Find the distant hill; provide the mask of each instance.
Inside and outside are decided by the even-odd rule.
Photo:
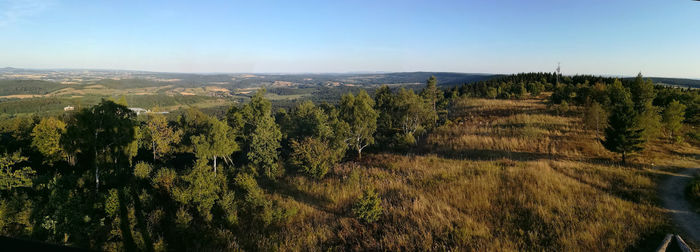
[[[288,87],[329,85],[334,86],[342,85],[363,86],[373,86],[385,84],[422,84],[432,75],[437,77],[440,86],[450,86],[490,79],[496,75],[484,74],[437,72],[409,72],[387,73],[318,73],[278,74],[265,73],[261,74],[253,73],[247,74],[243,73],[233,74],[218,73],[214,74],[168,73],[133,71],[107,70],[48,70],[8,68],[0,68],[0,79],[12,80],[23,79],[35,79],[62,83],[85,84],[98,84],[115,89],[134,88],[140,88],[171,85],[178,87],[198,87],[210,85],[217,85],[231,89],[257,87],[264,86],[277,87],[281,86]]]
[[[691,88],[700,88],[700,80],[696,79],[671,78],[657,77],[650,77],[651,80],[656,84],[681,87],[686,88],[690,87]]]

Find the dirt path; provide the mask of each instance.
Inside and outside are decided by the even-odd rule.
[[[668,209],[676,226],[685,233],[681,234],[681,235],[684,240],[692,240],[695,245],[700,244],[700,214],[693,212],[691,209],[690,203],[686,200],[684,193],[685,187],[690,181],[693,175],[700,170],[700,169],[692,169],[684,169],[672,175],[663,182],[660,189],[660,197],[662,198],[663,206]]]

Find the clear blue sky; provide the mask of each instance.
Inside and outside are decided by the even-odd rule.
[[[119,1],[0,0],[0,67],[47,68],[88,68],[186,72],[340,72],[363,71],[436,71],[506,73],[533,71],[553,71],[557,62],[562,62],[562,73],[569,74],[635,75],[639,70],[648,76],[660,76],[700,78],[700,2],[688,0],[669,0],[511,1],[208,1]]]

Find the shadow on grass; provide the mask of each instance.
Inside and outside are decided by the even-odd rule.
[[[296,201],[304,203],[320,211],[322,211],[332,215],[341,216],[345,213],[328,207],[332,202],[328,199],[324,197],[319,197],[298,189],[294,185],[283,179],[281,179],[275,182],[265,183],[260,185],[272,193],[277,193],[284,196],[292,198]]]
[[[567,157],[556,154],[539,153],[529,152],[518,152],[498,150],[474,149],[467,149],[465,150],[446,150],[428,151],[417,153],[415,154],[435,154],[441,157],[445,158],[478,161],[490,161],[504,159],[508,159],[516,161],[532,161],[546,159],[563,159]]]

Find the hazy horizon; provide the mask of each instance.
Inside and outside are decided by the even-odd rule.
[[[574,2],[548,1],[522,2],[443,1],[427,3],[415,1],[360,2],[279,2],[233,3],[222,1],[202,3],[174,2],[88,2],[48,0],[0,0],[0,49],[0,66],[34,69],[93,69],[183,73],[345,73],[372,72],[444,72],[504,74],[524,72],[552,72],[560,61],[564,75],[585,74],[611,76],[633,76],[640,71],[646,76],[700,79],[700,49],[696,44],[700,39],[700,33],[687,27],[700,27],[700,1],[659,2],[655,1],[602,1]]]

